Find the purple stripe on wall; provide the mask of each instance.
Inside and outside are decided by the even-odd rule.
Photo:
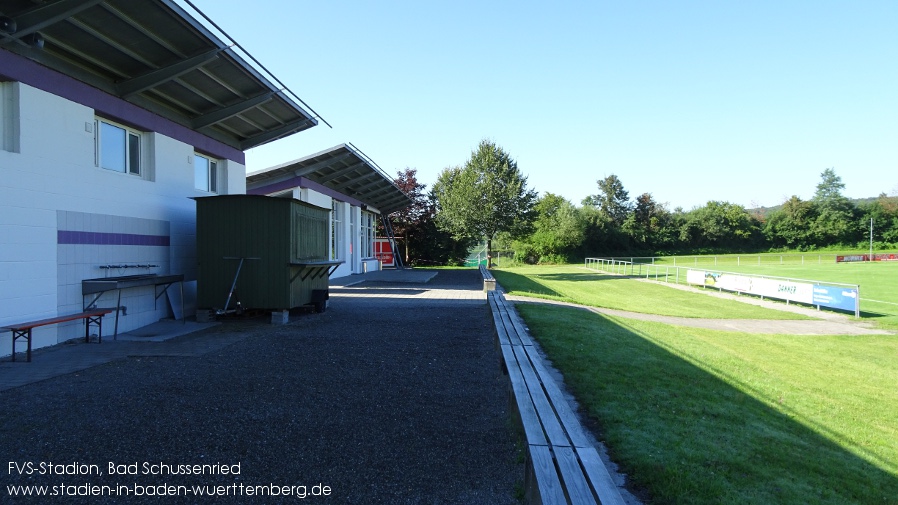
[[[193,146],[199,150],[214,156],[230,160],[245,165],[245,154],[241,151],[181,125],[63,74],[59,73],[14,53],[0,49],[0,76],[23,83],[91,108],[100,113],[133,125],[144,130],[157,132]]]
[[[166,235],[149,235],[118,233],[86,232],[80,231],[57,230],[57,244],[64,244],[89,245],[119,245],[142,246],[159,246],[166,247],[170,246],[170,237]]]
[[[346,195],[303,177],[296,176],[289,179],[267,185],[256,187],[251,189],[247,187],[247,194],[256,195],[267,195],[295,188],[307,188],[331,197],[339,201],[346,202],[356,206],[362,206],[364,202]]]

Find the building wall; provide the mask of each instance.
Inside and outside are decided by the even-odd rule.
[[[118,173],[95,166],[95,110],[17,81],[1,83],[0,109],[3,141],[0,156],[0,326],[78,311],[91,297],[81,297],[80,286],[81,279],[141,273],[184,274],[187,313],[192,315],[196,273],[195,232],[195,203],[190,197],[210,194],[194,189],[194,146],[154,132],[143,132],[142,141],[144,177]],[[122,291],[122,305],[128,306],[127,315],[119,316],[119,332],[128,331],[171,315],[166,296],[155,299],[153,286]],[[34,347],[41,347],[84,335],[82,322],[35,328]],[[245,192],[245,166],[231,160],[221,160],[221,170],[228,192]],[[96,302],[98,306],[115,306],[115,293],[109,293]],[[104,336],[111,335],[112,317],[105,318]],[[100,268],[111,265],[131,265],[127,268]],[[0,346],[0,353],[9,352],[5,346]]]

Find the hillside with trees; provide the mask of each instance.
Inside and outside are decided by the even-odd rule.
[[[444,169],[430,193],[416,179],[412,168],[399,173],[396,182],[415,202],[413,208],[393,217],[398,231],[408,237],[408,258],[411,264],[441,264],[462,262],[468,245],[487,240],[490,250],[513,251],[516,259],[529,263],[556,263],[579,261],[588,256],[656,256],[660,255],[784,251],[807,251],[827,248],[862,249],[869,247],[871,219],[873,224],[873,243],[875,250],[898,250],[898,196],[882,193],[878,197],[852,201],[843,195],[844,184],[833,168],[823,169],[813,197],[806,201],[794,195],[780,205],[762,212],[758,209],[749,210],[730,202],[713,200],[687,211],[657,202],[649,191],[632,198],[621,179],[614,173],[596,181],[596,193],[585,198],[579,206],[552,192],[537,197],[509,154],[494,143],[483,140],[464,166]]]

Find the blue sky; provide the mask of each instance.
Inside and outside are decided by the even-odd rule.
[[[247,170],[256,171],[351,141],[391,175],[406,167],[417,168],[419,181],[430,186],[444,168],[463,164],[481,139],[489,138],[511,154],[535,191],[556,193],[576,203],[596,191],[596,180],[615,173],[633,197],[648,191],[657,201],[688,210],[714,199],[750,206],[775,206],[792,195],[810,199],[824,169],[834,166],[850,198],[898,192],[898,1],[706,1],[419,1],[192,0],[205,13],[329,123],[247,152]]]

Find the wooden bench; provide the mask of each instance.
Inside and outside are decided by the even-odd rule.
[[[497,343],[503,359],[503,368],[510,380],[511,406],[517,413],[526,438],[527,460],[524,483],[526,503],[553,504],[584,504],[623,505],[624,501],[596,449],[589,441],[580,422],[547,369],[535,347],[523,322],[501,292],[494,291],[487,294],[497,332]]]
[[[85,321],[85,341],[90,343],[90,329],[91,325],[96,325],[98,329],[98,342],[102,343],[102,319],[105,315],[111,313],[112,309],[94,309],[78,313],[61,316],[0,327],[0,331],[12,331],[12,361],[15,361],[16,353],[16,344],[18,339],[27,339],[27,361],[31,363],[32,345],[32,330],[37,327],[61,323],[80,319]]]
[[[483,288],[485,292],[495,291],[496,287],[496,281],[492,274],[489,271],[486,266],[480,265],[479,269],[481,274],[483,278]]]

